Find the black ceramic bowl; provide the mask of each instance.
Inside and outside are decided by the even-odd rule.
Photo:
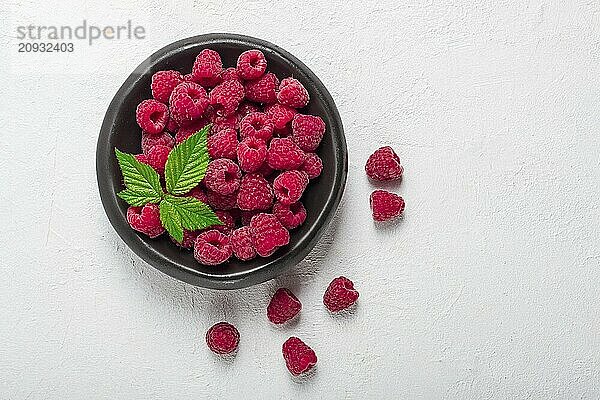
[[[341,120],[332,97],[321,82],[310,69],[295,57],[284,50],[268,42],[250,37],[231,34],[206,34],[178,41],[159,50],[142,63],[125,81],[114,97],[105,116],[98,140],[96,158],[97,177],[102,202],[108,218],[119,235],[136,254],[153,266],[171,276],[194,285],[218,289],[232,289],[245,287],[272,279],[286,269],[300,262],[310,251],[322,235],[330,222],[339,204],[345,186],[347,171],[347,149]],[[311,182],[302,200],[307,210],[307,219],[302,226],[292,231],[289,245],[281,248],[269,258],[258,258],[246,262],[233,259],[221,266],[203,266],[193,258],[193,252],[179,249],[165,234],[154,240],[133,230],[126,221],[127,204],[115,195],[123,188],[122,177],[114,152],[115,147],[127,153],[140,153],[140,129],[135,122],[135,110],[138,103],[152,97],[150,88],[151,78],[156,71],[173,69],[188,74],[196,56],[205,47],[219,51],[225,67],[235,66],[238,57],[243,51],[253,48],[259,49],[265,54],[269,70],[281,78],[292,76],[300,80],[307,89],[311,99],[309,105],[300,112],[320,116],[326,122],[327,130],[317,153],[323,159],[324,168],[321,176]]]

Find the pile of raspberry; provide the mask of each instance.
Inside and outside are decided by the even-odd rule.
[[[155,72],[151,85],[153,99],[141,101],[136,111],[136,121],[142,130],[141,145],[143,153],[136,156],[138,161],[147,163],[163,176],[167,157],[172,148],[208,124],[212,124],[208,139],[208,151],[211,159],[204,180],[188,194],[209,205],[224,224],[200,231],[186,231],[180,247],[193,249],[195,258],[203,265],[216,265],[224,263],[234,256],[241,260],[250,260],[257,256],[267,257],[289,242],[289,231],[305,223],[307,211],[300,200],[310,181],[321,174],[323,163],[316,153],[325,131],[325,123],[320,117],[301,113],[309,102],[309,93],[298,79],[288,77],[281,80],[267,69],[267,62],[263,53],[258,50],[245,51],[239,56],[236,67],[224,68],[220,55],[215,50],[205,49],[196,58],[190,73],[185,75],[173,70]],[[155,238],[165,232],[158,217],[158,208],[151,204],[141,208],[132,206],[128,212],[128,221],[133,228]]]

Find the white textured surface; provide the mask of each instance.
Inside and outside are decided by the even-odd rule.
[[[600,271],[599,190],[600,174],[600,6],[597,1],[364,1],[229,1],[161,2],[121,1],[93,3],[8,0],[1,8],[0,116],[3,123],[0,159],[0,266],[0,399],[157,399],[212,398],[301,399],[457,398],[480,399],[595,399],[600,397]],[[335,224],[307,260],[275,281],[244,290],[224,293],[191,287],[164,276],[134,256],[115,234],[102,210],[96,188],[94,165],[96,136],[108,103],[129,72],[150,53],[179,38],[214,31],[246,33],[275,42],[302,59],[323,81],[336,100],[345,125],[350,152],[349,182]],[[84,18],[95,24],[119,24],[131,19],[147,28],[146,41],[99,42],[91,47],[79,43],[74,55],[25,55],[16,53],[15,27],[22,24],[77,24]],[[363,164],[371,149],[389,143],[397,149],[407,171],[398,191],[407,201],[406,218],[393,228],[378,229],[369,221],[368,194],[373,188],[364,177]],[[320,304],[326,283],[341,273],[355,280],[362,297],[355,316],[332,319]],[[292,381],[279,354],[282,341],[296,334],[314,347],[320,358],[317,373],[305,383]],[[300,321],[293,327],[278,330],[267,323],[263,311],[270,295],[280,284],[292,288],[304,303]],[[242,335],[240,351],[232,363],[213,358],[204,345],[203,334],[211,324],[224,319],[236,324]]]

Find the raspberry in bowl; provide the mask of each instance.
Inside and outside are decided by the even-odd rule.
[[[342,124],[333,99],[318,78],[303,63],[281,48],[259,39],[231,34],[208,34],[178,41],[154,53],[131,74],[114,97],[105,116],[97,145],[97,176],[102,202],[111,223],[126,244],[141,258],[164,273],[194,285],[220,289],[242,288],[271,279],[306,256],[327,228],[340,202],[347,176],[347,151]],[[161,234],[154,206],[132,208],[118,195],[125,187],[114,149],[134,155],[137,161],[149,165],[160,174],[164,189],[166,156],[209,123],[207,149],[210,159],[207,174],[189,196],[207,204],[224,224],[196,232],[184,230],[183,241],[179,243],[169,236],[170,229]],[[147,220],[153,223],[152,227],[141,226]]]

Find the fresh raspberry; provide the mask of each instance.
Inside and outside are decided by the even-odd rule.
[[[203,114],[209,103],[206,91],[202,86],[192,82],[184,82],[177,86],[173,91],[170,98],[170,111],[172,116],[180,126],[189,125]]]
[[[277,97],[279,103],[294,108],[301,108],[307,105],[309,101],[309,93],[297,79],[289,77],[282,80],[279,86]]]
[[[235,160],[237,156],[238,141],[236,132],[234,129],[226,128],[208,137],[207,142],[208,153],[212,159],[225,158]]]
[[[237,349],[239,343],[240,335],[237,329],[232,325],[226,322],[219,322],[211,327],[206,334],[206,341],[210,350],[217,354],[229,354],[233,352]]]
[[[136,112],[136,122],[142,129],[144,131],[150,134],[158,134],[164,130],[168,122],[169,114],[167,106],[159,101],[152,99],[142,101],[137,107]]]
[[[260,213],[253,217],[251,221],[250,226],[254,246],[258,254],[262,257],[267,257],[273,254],[279,247],[287,245],[289,242],[290,236],[288,231],[273,214]]]
[[[236,68],[232,67],[230,67],[225,69],[221,72],[220,77],[222,81],[234,80],[241,81],[241,79],[238,72]]]
[[[233,114],[229,116],[217,116],[213,117],[212,121],[211,134],[216,133],[224,129],[233,129],[238,130],[239,126],[237,115]]]
[[[274,196],[272,187],[264,177],[255,173],[250,173],[243,176],[239,188],[237,196],[237,205],[240,210],[248,211],[257,210],[267,210],[271,208]]]
[[[286,205],[280,202],[276,202],[273,207],[273,213],[279,220],[285,228],[289,230],[294,229],[303,224],[306,219],[307,213],[305,208],[301,202],[297,202],[290,205]]]
[[[400,163],[400,159],[391,147],[387,146],[377,149],[368,159],[365,168],[367,174],[371,179],[379,181],[387,181],[400,179],[404,170]]]
[[[147,154],[151,148],[157,145],[162,145],[168,147],[172,149],[175,144],[175,139],[168,133],[164,131],[158,134],[149,134],[145,132],[142,132],[141,143],[141,147],[144,154]]]
[[[236,223],[234,218],[231,212],[222,210],[215,210],[215,214],[219,219],[222,223],[222,225],[216,225],[210,228],[218,231],[225,234],[229,235],[235,227]]]
[[[204,183],[207,188],[222,195],[228,195],[234,193],[239,188],[240,184],[241,172],[239,166],[231,160],[227,159],[216,159],[209,163],[205,174]]]
[[[314,351],[300,339],[296,337],[291,337],[283,343],[282,350],[283,356],[287,367],[291,374],[297,376],[310,370],[317,364],[317,357]]]
[[[239,145],[237,149],[237,158],[241,169],[246,172],[255,172],[263,165],[266,159],[267,151],[266,144],[261,140],[255,137],[246,137]]]
[[[260,103],[271,104],[277,102],[277,90],[279,83],[278,78],[272,73],[268,73],[255,80],[247,81],[244,86],[245,95],[248,100]]]
[[[309,179],[313,179],[317,178],[321,174],[323,167],[323,162],[317,154],[313,153],[307,153],[306,158],[299,170],[306,173]]]
[[[183,77],[180,72],[172,70],[168,70],[164,71],[159,71],[155,73],[152,77],[151,82],[151,88],[153,97],[160,102],[166,104],[169,100],[171,94],[174,88],[183,82]]]
[[[169,118],[166,126],[165,129],[169,132],[173,134],[175,134],[179,128],[179,124],[178,123],[172,116],[170,110],[169,111]]]
[[[269,166],[277,170],[291,170],[296,169],[302,165],[306,159],[306,155],[290,138],[275,138],[271,140],[267,155],[267,162]]]
[[[237,118],[240,123],[242,119],[249,114],[256,112],[260,112],[260,108],[256,105],[252,103],[248,102],[242,102],[238,108],[236,114]]]
[[[250,211],[241,211],[241,221],[243,226],[247,226],[250,225],[251,220],[253,217],[261,212],[260,210],[254,210]]]
[[[292,121],[292,127],[293,131],[292,138],[304,152],[314,152],[318,147],[323,137],[325,130],[325,122],[318,116],[297,114]]]
[[[301,197],[309,182],[307,174],[296,170],[292,170],[283,172],[275,178],[273,185],[273,189],[276,197],[282,204],[289,205],[298,201]]]
[[[203,203],[207,204],[208,202],[208,198],[206,193],[200,186],[196,186],[185,195],[188,196],[193,197],[195,198]]]
[[[236,207],[237,197],[237,192],[229,195],[222,195],[208,189],[206,193],[207,197],[207,203],[212,209],[217,210],[231,210]]]
[[[372,215],[374,220],[379,222],[391,220],[401,215],[405,207],[405,203],[402,197],[384,190],[375,190],[370,197],[370,203],[372,211]]]
[[[226,262],[231,256],[233,252],[230,242],[229,236],[213,229],[200,233],[197,238],[194,245],[194,256],[198,262],[204,265],[217,265]]]
[[[159,208],[157,204],[149,203],[142,207],[129,207],[127,210],[127,220],[130,226],[137,231],[146,234],[151,238],[155,238],[162,234],[165,230],[161,223],[160,218]]]
[[[360,294],[354,289],[354,283],[345,277],[341,276],[334,279],[329,285],[324,294],[323,301],[328,310],[332,312],[337,312],[348,308],[356,302]]]
[[[302,305],[296,296],[289,290],[285,288],[280,288],[273,295],[267,308],[267,316],[270,321],[275,324],[282,324],[292,319],[300,312]]]
[[[297,112],[295,109],[278,103],[266,106],[265,108],[265,112],[272,120],[276,129],[282,129],[286,128],[287,124],[293,119]]]
[[[222,83],[217,86],[211,91],[209,96],[210,102],[215,108],[218,115],[227,116],[234,113],[244,97],[244,90],[242,84],[238,81],[234,80],[230,80]]]
[[[256,257],[256,251],[253,246],[251,234],[249,226],[244,226],[233,231],[230,236],[230,240],[233,250],[235,256],[239,259],[245,261],[252,259]]]
[[[175,143],[179,144],[191,136],[199,131],[208,124],[208,121],[203,118],[201,118],[184,127],[180,127],[175,135]]]
[[[197,237],[201,232],[197,231],[191,231],[184,229],[183,232],[183,238],[181,243],[176,241],[177,240],[170,236],[171,241],[176,244],[176,245],[186,249],[192,249],[194,246],[195,241]]]
[[[255,137],[262,140],[266,143],[271,139],[274,127],[272,121],[265,113],[250,113],[241,120],[240,125],[240,136],[244,139],[248,137]]]
[[[237,68],[239,76],[245,80],[256,79],[263,75],[267,67],[267,62],[263,53],[259,50],[254,49],[243,52],[238,58],[237,63]]]
[[[200,52],[196,58],[192,68],[192,79],[197,82],[198,82],[204,86],[211,87],[219,82],[223,66],[219,53],[210,49],[205,49]]]
[[[135,156],[136,160],[142,163],[149,165],[157,171],[161,175],[163,175],[168,156],[172,148],[166,146],[160,145],[155,145],[149,150],[147,154],[139,154]]]

